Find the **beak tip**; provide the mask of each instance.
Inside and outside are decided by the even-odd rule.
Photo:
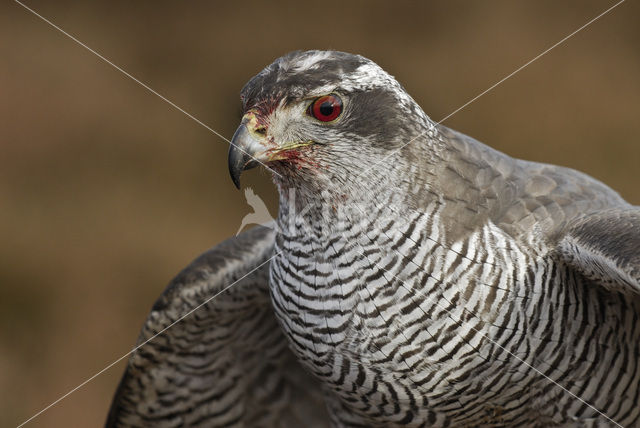
[[[240,189],[240,177],[243,171],[242,162],[238,159],[232,154],[230,154],[228,168],[230,177],[233,183],[237,189]]]
[[[258,165],[259,162],[253,157],[256,149],[256,143],[249,134],[246,125],[243,121],[234,134],[231,141],[228,156],[228,170],[233,183],[237,189],[240,189],[240,177],[244,170],[250,169]]]
[[[248,134],[245,124],[243,122],[235,132],[231,142],[231,146],[229,147],[228,160],[228,170],[233,183],[237,189],[240,189],[240,177],[245,168],[249,156],[246,151]]]
[[[231,178],[234,185],[239,191],[240,189],[240,182],[239,177],[234,177],[232,174]]]

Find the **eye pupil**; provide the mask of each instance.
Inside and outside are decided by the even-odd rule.
[[[323,96],[315,100],[309,107],[308,114],[318,120],[324,122],[329,122],[334,120],[342,113],[342,100],[338,95],[334,94]]]
[[[319,110],[322,115],[326,116],[330,116],[334,109],[333,104],[329,101],[324,101],[320,106]]]

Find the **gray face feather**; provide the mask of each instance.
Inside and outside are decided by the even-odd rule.
[[[258,121],[266,131],[265,138],[277,146],[294,142],[314,141],[314,146],[297,151],[294,160],[274,162],[272,168],[284,177],[275,176],[276,182],[284,188],[295,187],[299,190],[310,189],[309,196],[321,189],[332,192],[356,194],[372,187],[389,164],[402,165],[408,162],[404,155],[410,154],[408,150],[395,151],[434,126],[420,108],[399,83],[375,63],[359,55],[330,51],[292,52],[278,59],[249,81],[241,93],[244,113],[255,112]],[[332,93],[339,95],[343,102],[343,113],[332,123],[323,123],[307,115],[308,106],[318,97]],[[386,164],[373,168],[375,161],[391,155]]]

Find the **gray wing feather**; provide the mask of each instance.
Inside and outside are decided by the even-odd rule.
[[[565,261],[586,276],[609,289],[626,293],[640,293],[640,208],[634,207],[627,207],[600,211],[578,218],[567,225],[564,235],[559,241],[558,249]]]
[[[258,227],[220,244],[199,257],[173,280],[153,307],[138,340],[139,345],[235,281],[234,285],[133,353],[116,393],[108,417],[106,427],[151,426],[169,427],[182,426],[274,426],[328,426],[328,418],[319,385],[304,372],[289,349],[272,310],[268,288],[268,262],[273,255],[274,234],[269,228]]]
[[[556,248],[564,261],[585,276],[611,290],[640,294],[640,208],[629,205],[614,191],[595,179],[577,171],[557,166],[513,159],[459,132],[440,126],[439,131],[447,143],[447,158],[437,176],[445,178],[441,194],[456,195],[457,189],[464,189],[464,193],[447,201],[450,213],[445,213],[449,224],[464,226],[483,224],[489,219],[514,237],[529,237],[534,229],[548,240],[552,248]],[[453,229],[448,235],[456,235]]]

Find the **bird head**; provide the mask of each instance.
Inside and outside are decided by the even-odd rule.
[[[272,170],[275,182],[281,187],[306,187],[314,190],[351,185],[356,178],[365,185],[375,171],[379,176],[402,159],[390,156],[413,138],[428,129],[429,120],[420,108],[397,81],[374,62],[358,55],[334,51],[307,51],[290,53],[278,59],[250,80],[242,90],[243,118],[232,139],[229,154],[229,172],[234,183],[238,188],[240,176],[243,171],[262,164]],[[390,157],[379,165],[373,164],[386,157]]]

